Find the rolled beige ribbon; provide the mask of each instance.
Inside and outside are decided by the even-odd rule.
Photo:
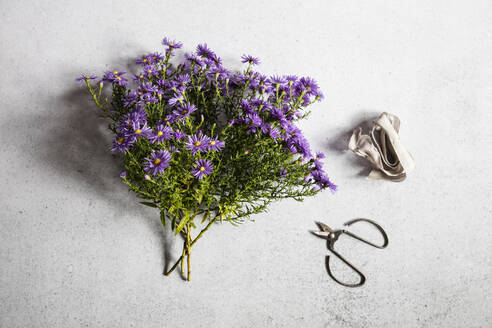
[[[370,136],[362,134],[362,128],[357,126],[350,139],[348,147],[356,154],[368,160],[372,164],[373,168],[368,177],[372,179],[385,179],[397,182],[405,180],[406,176],[416,167],[413,159],[409,152],[403,146],[400,140],[399,133],[400,121],[398,117],[392,114],[384,112],[374,121]]]

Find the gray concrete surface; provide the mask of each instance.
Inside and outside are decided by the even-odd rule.
[[[321,1],[174,1],[0,1],[0,209],[0,327],[492,327],[491,213],[492,73],[492,2],[488,1]],[[108,137],[92,106],[73,80],[81,72],[100,73],[107,68],[124,68],[137,54],[160,49],[159,41],[165,35],[184,41],[186,51],[205,41],[233,67],[239,67],[239,56],[246,52],[262,57],[261,69],[268,74],[307,74],[318,80],[326,95],[304,127],[314,147],[327,153],[327,168],[341,189],[335,196],[327,192],[300,204],[290,200],[275,204],[269,212],[238,228],[219,224],[194,249],[192,283],[184,283],[177,274],[165,279],[161,274],[166,258],[176,259],[180,245],[161,227],[156,212],[142,208],[120,182],[118,161],[108,153]],[[417,170],[402,184],[365,180],[366,164],[345,150],[349,131],[359,122],[373,117],[384,110],[400,115],[402,140],[417,160]],[[361,268],[368,278],[365,287],[351,290],[337,285],[327,277],[324,267],[325,244],[308,233],[316,219],[335,226],[357,216],[374,218],[388,230],[391,245],[383,252],[344,240],[340,246],[343,253]],[[336,271],[349,279],[349,273],[339,266]]]

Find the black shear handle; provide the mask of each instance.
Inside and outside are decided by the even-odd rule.
[[[351,284],[343,282],[339,280],[335,277],[331,271],[330,266],[330,256],[326,256],[326,265],[327,271],[329,276],[338,283],[344,286],[349,287],[359,287],[364,284],[366,279],[364,275],[354,266],[336,251],[335,251],[333,243],[328,245],[329,250],[337,257],[359,275],[359,282]],[[374,226],[382,235],[384,240],[382,245],[377,245],[357,235],[345,230],[341,231],[342,234],[346,234],[353,238],[372,246],[381,249],[387,247],[388,243],[388,238],[386,233],[380,225],[373,221],[368,219],[362,218],[359,218],[349,221],[344,224],[345,226],[349,226],[357,222],[366,222]]]
[[[331,271],[329,261],[330,263],[330,255],[326,256],[326,268],[329,276],[339,284],[348,287],[358,287],[362,286],[365,282],[366,279],[364,275],[341,255],[333,249],[330,249],[330,251],[348,266],[355,272],[358,274],[360,279],[358,283],[352,284],[343,282],[339,280],[335,277]]]
[[[382,227],[374,221],[373,221],[369,219],[362,218],[358,218],[353,220],[349,221],[344,224],[345,226],[349,226],[355,223],[360,222],[366,222],[372,225],[380,232],[383,237],[384,241],[383,240],[383,245],[377,245],[371,242],[364,239],[357,235],[343,229],[343,233],[348,235],[356,239],[374,247],[381,249],[387,247],[388,243],[388,238],[386,233]]]

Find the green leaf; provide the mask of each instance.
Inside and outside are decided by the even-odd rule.
[[[166,216],[164,211],[161,211],[160,213],[160,217],[162,225],[165,226],[166,224]]]
[[[155,203],[142,201],[143,202],[139,202],[142,204],[147,206],[156,208],[158,207]]]
[[[183,229],[187,221],[186,217],[184,218],[182,218],[178,225],[176,229],[175,234],[176,235]]]

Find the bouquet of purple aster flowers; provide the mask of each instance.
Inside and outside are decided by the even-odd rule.
[[[198,45],[195,52],[186,54],[183,62],[173,66],[171,59],[183,44],[164,37],[164,53],[155,52],[139,58],[136,62],[142,66],[142,71],[132,76],[133,87],[129,86],[126,72],[115,70],[106,72],[98,83],[96,75],[84,75],[77,79],[86,85],[92,98],[109,122],[109,129],[115,134],[111,151],[120,153],[125,168],[120,177],[145,205],[158,209],[162,224],[170,223],[174,233],[183,237],[183,248],[179,260],[164,274],[169,275],[179,264],[184,278],[185,258],[187,271],[186,279],[190,280],[190,264],[191,248],[216,221],[227,221],[237,225],[252,215],[265,211],[271,202],[284,198],[300,200],[327,188],[335,192],[336,188],[324,171],[322,161],[323,153],[314,153],[295,122],[308,116],[307,106],[324,98],[316,82],[309,77],[283,76],[266,77],[253,69],[259,64],[259,59],[248,55],[242,55],[242,62],[248,66],[243,72],[233,72],[224,67],[220,58],[205,44]],[[112,85],[112,97],[104,97],[103,87],[108,84]],[[193,229],[200,229],[197,234],[192,233]]]

